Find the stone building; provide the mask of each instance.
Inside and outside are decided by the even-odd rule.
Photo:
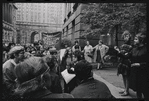
[[[63,30],[62,39],[65,38],[67,38],[71,40],[73,44],[75,40],[78,40],[81,47],[83,48],[85,46],[86,42],[86,40],[89,40],[91,45],[93,45],[93,46],[98,43],[99,37],[97,37],[91,36],[94,38],[87,38],[89,39],[81,37],[81,34],[85,32],[83,31],[88,27],[82,23],[81,18],[83,14],[82,11],[89,5],[86,3],[65,3],[65,18],[64,16],[65,20],[64,18]]]
[[[59,31],[62,31],[63,18],[64,12],[64,3],[16,3],[16,5],[18,8],[16,15],[17,19],[16,18],[17,24],[16,22],[17,28],[17,32],[18,38],[17,43],[25,44],[29,43],[33,43],[35,41],[42,40],[42,33],[51,33]]]
[[[3,30],[3,43],[17,42],[16,41],[16,24],[15,26],[16,22],[16,12],[17,8],[14,3],[2,3],[2,16]]]

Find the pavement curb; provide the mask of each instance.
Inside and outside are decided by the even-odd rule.
[[[134,98],[130,96],[122,96],[118,93],[123,90],[125,90],[119,87],[117,87],[113,85],[105,80],[100,76],[94,73],[93,74],[94,78],[105,83],[108,87],[111,92],[112,95],[116,98],[124,98],[122,99],[127,98],[125,99],[130,98]]]

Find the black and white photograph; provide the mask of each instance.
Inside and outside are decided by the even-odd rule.
[[[2,57],[2,99],[5,100],[32,99],[74,99],[78,98],[83,99],[85,98],[90,99],[149,99],[149,66],[147,44],[147,3],[102,3],[67,3],[29,2],[16,2],[12,3],[6,2],[2,4]]]

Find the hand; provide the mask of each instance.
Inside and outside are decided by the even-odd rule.
[[[71,68],[72,71],[74,71],[74,68]]]
[[[115,47],[113,48],[119,52],[120,51],[118,47],[117,46],[113,46]]]
[[[130,67],[139,66],[140,66],[140,63],[134,63],[130,65],[132,66]]]
[[[125,53],[125,55],[128,55],[128,53]]]
[[[117,49],[119,47],[115,46],[114,45],[114,49]]]

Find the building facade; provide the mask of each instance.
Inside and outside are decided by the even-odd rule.
[[[88,27],[82,23],[81,18],[83,14],[82,12],[84,8],[85,9],[88,5],[89,4],[79,3],[65,3],[65,15],[64,19],[63,30],[62,39],[65,38],[67,38],[71,40],[73,44],[75,40],[78,40],[81,47],[83,48],[85,46],[86,40],[85,38],[81,38],[81,34],[85,32],[83,31]]]
[[[41,40],[42,38],[41,32],[42,33],[48,32],[47,33],[53,32],[62,31],[62,27],[64,14],[64,4],[62,3],[16,3],[16,5],[18,8],[16,15],[17,25],[18,39],[20,39],[20,42],[19,40],[16,42],[24,44],[28,43],[32,43],[33,42],[32,39],[36,40],[34,41]],[[32,35],[31,34],[35,32],[39,33],[37,34],[36,34],[34,38],[31,38]]]
[[[114,31],[113,30],[113,35],[111,32],[110,34],[105,32],[105,33],[101,35],[102,34],[98,34],[94,36],[92,35],[87,35],[86,37],[82,37],[81,34],[85,32],[84,31],[89,27],[87,25],[83,24],[81,17],[83,16],[83,12],[82,12],[86,7],[91,6],[87,3],[65,3],[65,11],[63,29],[62,39],[65,38],[67,38],[71,40],[74,45],[74,43],[75,40],[78,40],[81,47],[81,49],[82,47],[83,49],[86,44],[87,39],[93,47],[94,46],[98,44],[98,40],[100,39],[104,42],[103,43],[109,46],[113,46],[116,45],[116,37],[115,37],[116,35]],[[121,45],[123,41],[121,41],[121,34],[119,34],[117,35],[118,39],[118,43],[120,43],[117,45]],[[86,34],[88,34],[87,32]]]
[[[63,24],[64,7],[64,3],[16,3],[16,5],[18,8],[16,15],[17,17],[16,21],[17,19],[17,21],[28,22],[38,23],[57,24]]]
[[[2,6],[2,14],[3,28],[3,43],[17,42],[16,41],[16,32],[17,34],[16,29],[16,12],[17,8],[14,3],[3,3]]]

